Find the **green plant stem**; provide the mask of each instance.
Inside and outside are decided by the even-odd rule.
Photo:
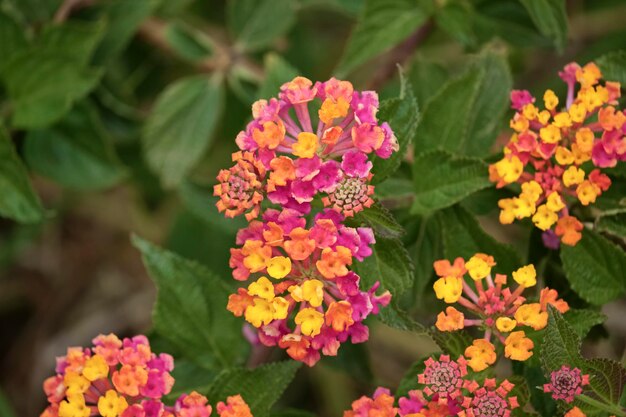
[[[592,406],[597,408],[608,412],[616,416],[622,417],[626,417],[626,411],[620,407],[614,404],[605,403],[605,402],[594,399],[584,394],[577,397],[576,398],[585,403]]]

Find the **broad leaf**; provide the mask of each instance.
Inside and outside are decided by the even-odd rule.
[[[223,89],[219,75],[209,79],[204,76],[195,76],[180,80],[169,86],[160,96],[146,124],[143,134],[144,151],[149,165],[160,177],[165,187],[172,187],[178,185],[185,176],[196,164],[210,145],[212,141],[212,135],[223,111]]]
[[[373,245],[373,251],[372,255],[366,258],[361,262],[355,260],[352,266],[354,271],[358,274],[367,286],[373,285],[376,281],[380,281],[383,288],[390,291],[395,295],[399,295],[412,285],[413,273],[413,266],[409,256],[401,241],[393,238],[376,237],[376,245]]]
[[[285,361],[262,365],[254,369],[237,368],[226,370],[219,374],[205,394],[213,401],[226,401],[228,396],[240,394],[250,407],[252,414],[256,417],[265,417],[269,416],[271,408],[280,397],[294,377],[301,364],[295,361]]]
[[[38,197],[31,186],[27,171],[16,153],[11,141],[3,127],[0,126],[0,163],[0,215],[11,218],[17,221],[25,223],[32,223],[40,221],[43,216],[43,209]]]
[[[415,195],[411,210],[412,214],[428,214],[434,211],[451,206],[473,193],[491,185],[488,176],[488,170],[486,164],[480,160],[455,156],[443,151],[435,151],[422,154],[416,158],[413,164],[413,171]]]
[[[424,372],[425,368],[425,364],[424,363],[430,356],[423,357],[414,362],[404,374],[395,392],[396,398],[405,397],[408,395],[409,391],[414,390],[420,388],[420,384],[418,382],[418,375]],[[436,354],[432,355],[434,356],[438,355]]]
[[[269,53],[264,57],[265,78],[259,88],[257,96],[262,99],[268,99],[275,96],[281,85],[295,78],[298,74],[298,70],[277,54],[273,53]]]
[[[2,58],[2,63],[0,63],[0,67],[10,60],[11,57],[16,53],[22,50],[28,46],[28,42],[25,35],[25,29],[21,27],[13,18],[0,10],[0,55]]]
[[[413,88],[413,92],[418,102],[424,109],[428,102],[443,86],[449,78],[446,68],[438,63],[430,61],[418,57],[412,61],[411,66],[408,72],[408,78]]]
[[[228,27],[237,40],[237,45],[240,49],[248,51],[260,49],[268,46],[278,37],[286,33],[295,21],[295,15],[294,2],[290,0],[230,0],[228,4]]]
[[[74,102],[83,97],[97,85],[102,72],[87,66],[92,54],[104,31],[103,22],[85,23],[68,22],[61,26],[53,26],[45,29],[42,34],[31,47],[13,55],[12,59],[3,66],[0,75],[6,86],[7,92],[13,107],[12,124],[19,128],[40,128],[49,125],[62,117],[72,106]]]
[[[596,219],[595,226],[595,230],[599,232],[605,232],[609,234],[623,238],[626,238],[626,210],[622,209],[604,212]]]
[[[568,26],[566,10],[566,0],[519,0],[525,6],[533,21],[539,30],[541,34],[552,39],[557,48],[561,50],[566,46],[568,31]]]
[[[460,330],[451,332],[442,332],[434,328],[430,328],[429,335],[442,350],[443,352],[456,357],[464,354],[466,348],[472,345],[472,341],[473,339],[469,333],[464,330]]]
[[[585,337],[592,327],[603,323],[606,319],[606,315],[598,311],[587,309],[570,309],[564,314],[564,318],[572,327],[580,337]]]
[[[502,117],[507,108],[508,96],[512,83],[506,59],[494,52],[486,51],[477,58],[466,72],[446,84],[427,104],[423,111],[423,115],[417,129],[415,145],[415,156],[429,150],[440,149],[458,154],[482,157],[492,146],[502,125]]]
[[[395,329],[410,332],[421,334],[425,333],[426,330],[424,326],[410,317],[408,313],[402,310],[392,298],[391,304],[389,306],[382,308],[377,318],[383,323],[388,326]]]
[[[457,205],[437,213],[441,225],[443,238],[444,257],[452,262],[457,257],[462,257],[466,259],[480,252],[493,256],[497,264],[493,269],[497,272],[509,275],[521,265],[521,260],[512,246],[498,242],[483,230],[476,219],[462,207]]]
[[[622,50],[619,51],[611,52],[598,58],[596,62],[600,68],[604,79],[608,81],[615,81],[619,82],[623,85],[626,85],[626,51]]]
[[[419,222],[415,244],[409,247],[408,249],[414,261],[415,268],[414,275],[413,290],[414,300],[419,303],[425,295],[425,290],[434,275],[433,263],[437,260],[442,258],[442,237],[439,222],[435,216],[419,218]]]
[[[470,46],[474,46],[477,41],[473,28],[474,12],[470,3],[462,0],[453,0],[445,3],[444,6],[438,9],[435,15],[435,19],[438,26],[449,34],[453,38],[465,45]]]
[[[624,273],[626,269],[626,253],[598,233],[584,229],[582,239],[574,246],[563,245],[561,252],[561,258],[566,276],[570,283],[573,290],[584,299],[594,305],[602,305],[619,297],[626,292],[626,277]]]
[[[390,49],[418,29],[429,17],[432,12],[432,7],[429,1],[421,0],[367,0],[365,6],[349,39],[343,56],[336,70],[337,76],[341,78],[345,76],[357,67],[374,57]]]
[[[386,238],[396,238],[401,236],[405,233],[403,227],[398,223],[390,212],[384,207],[378,203],[358,213],[354,217],[354,222],[356,226],[363,225],[372,228],[376,236]]]
[[[96,189],[108,187],[116,183],[124,177],[125,171],[115,153],[109,136],[101,124],[96,110],[85,104],[75,108],[58,124],[47,130],[38,130],[29,132],[25,142],[24,155],[28,164],[34,171],[53,180],[66,187],[81,189]]]
[[[244,360],[248,345],[241,332],[241,320],[233,316],[226,308],[230,291],[223,281],[209,270],[197,263],[180,257],[162,249],[134,235],[133,244],[142,252],[144,263],[158,290],[157,299],[153,313],[153,324],[157,332],[180,350],[188,358],[208,369],[217,370],[239,364]]]
[[[384,100],[380,105],[380,109],[378,115],[378,119],[382,122],[388,122],[394,132],[399,144],[399,150],[386,159],[374,155],[372,173],[374,174],[373,181],[374,184],[380,183],[386,179],[398,169],[408,147],[412,143],[419,118],[419,110],[417,102],[414,96],[411,84],[400,70],[401,89],[399,97]]]

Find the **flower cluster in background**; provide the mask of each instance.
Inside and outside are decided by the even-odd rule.
[[[504,150],[504,157],[489,167],[490,179],[500,187],[514,183],[521,183],[521,191],[518,197],[499,200],[501,224],[509,224],[518,219],[531,218],[536,227],[544,231],[543,238],[546,247],[557,248],[560,242],[567,245],[575,245],[580,239],[583,226],[580,220],[570,214],[570,207],[577,202],[586,207],[595,202],[597,197],[610,187],[612,181],[601,169],[615,166],[618,162],[626,160],[626,113],[615,107],[620,96],[620,83],[608,81],[602,85],[599,81],[602,77],[600,70],[593,62],[581,67],[575,63],[570,63],[559,74],[568,87],[565,103],[561,103],[553,90],[547,90],[543,97],[543,108],[535,106],[536,99],[527,90],[514,90],[511,94],[512,107],[516,112],[509,126],[515,131]],[[576,84],[581,87],[575,92]]]
[[[333,78],[322,83],[298,77],[280,87],[279,97],[256,102],[252,107],[253,119],[235,140],[241,150],[233,154],[234,166],[219,173],[214,192],[219,199],[216,207],[228,217],[244,215],[250,225],[238,232],[235,248],[231,249],[230,265],[236,280],[250,282],[229,297],[228,309],[257,329],[254,341],[269,346],[280,346],[293,358],[312,366],[320,359],[321,354],[334,356],[342,342],[361,343],[369,338],[368,328],[361,322],[369,315],[378,313],[380,306],[388,305],[391,295],[387,292],[377,296],[378,282],[366,290],[361,290],[361,278],[351,270],[351,265],[371,255],[375,239],[371,227],[346,227],[345,219],[372,205],[374,188],[370,181],[373,175],[370,153],[386,159],[398,148],[397,140],[387,123],[379,123],[376,117],[379,103],[377,93],[370,91],[355,91],[351,83]],[[321,210],[312,211],[313,202],[316,197]]]
[[[409,391],[407,396],[396,399],[391,395],[389,390],[382,388],[377,389],[372,398],[364,396],[352,403],[352,409],[344,412],[344,417],[363,417],[378,416],[393,417],[398,415],[402,417],[443,417],[464,416],[471,417],[494,416],[509,416],[512,410],[519,406],[516,395],[510,394],[515,385],[505,379],[498,384],[495,379],[485,379],[479,384],[475,379],[468,375],[465,358],[461,357],[455,361],[446,355],[441,355],[438,360],[430,358],[425,362],[425,371],[418,376],[418,382],[424,388]]]
[[[465,351],[469,366],[475,371],[482,371],[497,361],[495,342],[504,345],[504,355],[512,360],[525,361],[533,354],[534,343],[520,327],[524,326],[536,330],[540,330],[546,327],[548,319],[547,306],[552,305],[562,313],[569,309],[567,302],[559,299],[556,291],[547,287],[541,290],[538,302],[529,302],[523,297],[524,289],[536,286],[536,272],[533,265],[527,265],[513,272],[512,276],[517,285],[515,289],[507,287],[507,276],[502,274],[491,275],[491,270],[496,264],[492,256],[479,253],[466,260],[458,258],[451,264],[447,259],[434,262],[435,273],[440,277],[433,285],[437,298],[449,304],[458,304],[466,310],[465,314],[451,305],[437,316],[436,328],[441,331],[454,331],[469,327],[476,327],[484,331],[484,338],[476,339]],[[474,316],[466,319],[466,314]]]
[[[170,373],[174,368],[173,358],[164,352],[158,355],[152,352],[147,338],[142,335],[121,340],[114,334],[96,336],[92,348],[69,347],[65,356],[57,358],[56,375],[50,377],[44,381],[43,388],[50,405],[42,412],[41,417],[87,417],[92,416],[115,417],[142,417],[149,416],[172,417],[210,417],[212,410],[207,398],[196,392],[181,395],[172,406],[165,405],[161,399],[171,392],[174,380]],[[233,396],[228,398],[226,403],[219,403],[216,408],[220,417],[252,417],[249,407],[240,396]]]

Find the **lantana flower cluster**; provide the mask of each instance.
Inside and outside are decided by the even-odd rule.
[[[163,397],[171,392],[174,380],[170,373],[175,368],[172,356],[166,353],[156,354],[152,352],[147,338],[141,335],[121,340],[114,334],[96,336],[91,348],[69,347],[65,356],[57,358],[56,374],[44,380],[43,388],[50,405],[42,412],[41,417],[87,417],[91,416],[114,417],[188,417],[192,416],[209,417],[213,411],[206,397],[196,392],[181,395],[171,407],[161,402]],[[249,407],[240,396],[236,395],[228,398],[226,403],[218,403],[217,410],[220,417],[252,417]]]
[[[237,137],[236,142],[240,150],[233,155],[234,167],[220,172],[214,194],[220,198],[216,207],[228,217],[244,215],[250,225],[237,233],[236,248],[231,249],[230,265],[236,280],[250,282],[229,297],[228,309],[257,329],[255,340],[267,346],[280,346],[293,358],[312,366],[324,355],[336,355],[340,344],[350,339],[353,344],[368,340],[368,329],[362,322],[370,314],[377,314],[380,307],[389,304],[390,294],[374,295],[379,286],[377,282],[367,290],[361,289],[359,276],[351,270],[351,265],[371,255],[375,240],[372,229],[365,227],[346,227],[345,220],[373,204],[372,166],[371,155],[387,159],[398,147],[397,140],[388,124],[378,122],[376,115],[379,103],[374,91],[355,91],[351,83],[333,78],[323,83],[314,83],[303,77],[297,77],[281,87],[278,98],[257,101],[252,107],[253,119]],[[312,211],[314,199],[323,210]]]
[[[494,379],[486,379],[480,384],[468,375],[466,359],[462,356],[455,361],[446,355],[441,355],[438,360],[431,358],[425,361],[425,369],[423,373],[418,375],[418,382],[424,388],[410,391],[407,396],[398,398],[397,402],[388,389],[378,388],[371,399],[365,396],[353,402],[350,410],[344,412],[344,417],[368,417],[373,416],[396,417],[451,417],[455,416],[468,417],[498,416],[507,417],[511,415],[511,411],[519,406],[516,396],[510,394],[515,385],[505,379],[499,383]]]
[[[516,112],[509,125],[515,132],[504,149],[504,157],[489,167],[490,178],[499,188],[516,182],[522,186],[518,197],[499,200],[501,224],[509,224],[519,219],[530,218],[536,227],[544,231],[543,240],[547,247],[558,248],[559,242],[574,246],[581,238],[582,222],[570,213],[571,206],[577,202],[584,206],[594,203],[598,197],[610,187],[612,181],[601,169],[615,166],[626,159],[626,113],[615,106],[620,95],[620,83],[608,81],[601,85],[602,73],[593,62],[582,67],[575,63],[569,63],[559,75],[567,85],[567,96],[563,104],[551,89],[544,93],[542,107],[536,104],[536,99],[527,90],[514,90],[511,94],[512,107]]]
[[[546,327],[548,319],[547,306],[552,305],[562,313],[569,309],[567,302],[558,298],[558,293],[554,290],[546,287],[541,290],[538,302],[530,302],[523,296],[524,290],[536,285],[536,271],[533,265],[524,266],[513,272],[512,277],[517,285],[514,289],[507,286],[507,275],[497,274],[492,278],[491,270],[496,264],[492,256],[478,253],[466,261],[462,258],[456,258],[452,264],[447,259],[434,262],[435,273],[440,277],[433,286],[437,298],[449,304],[457,304],[463,308],[465,313],[450,305],[437,316],[436,326],[439,331],[454,331],[475,326],[484,332],[484,337],[475,340],[465,351],[469,366],[475,371],[481,371],[495,363],[497,358],[494,342],[503,344],[505,357],[519,361],[525,361],[533,355],[534,342],[526,335],[524,327],[539,331]]]

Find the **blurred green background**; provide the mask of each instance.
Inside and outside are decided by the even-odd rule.
[[[507,138],[507,93],[511,86],[539,93],[548,86],[563,90],[556,75],[561,66],[576,59],[581,64],[607,53],[626,48],[626,0],[232,0],[1,0],[0,13],[0,215],[0,289],[0,416],[37,416],[45,402],[40,383],[53,372],[54,358],[70,345],[86,345],[100,331],[128,335],[150,331],[155,289],[128,237],[132,232],[206,265],[231,285],[228,252],[241,221],[226,220],[214,210],[211,188],[218,170],[229,165],[235,137],[251,117],[250,106],[256,99],[275,96],[281,83],[298,74],[320,81],[335,75],[351,80],[358,89],[377,89],[382,98],[398,95],[398,63],[410,81],[421,110],[448,80],[463,72],[480,53],[496,55],[507,67],[493,100],[498,100],[493,122],[503,143]],[[339,359],[324,359],[317,368],[301,370],[282,399],[282,406],[306,409],[321,415],[338,415],[361,393],[369,393],[376,384],[396,387],[409,365],[435,348],[429,339],[372,322],[372,341],[366,345],[342,347]],[[494,192],[486,189],[467,203],[485,229],[501,240],[516,243],[520,237],[528,240],[527,229],[498,226]],[[588,345],[588,349],[611,356],[622,351],[626,329],[619,319],[624,310],[616,303],[606,325],[613,337]],[[437,311],[430,294],[421,283],[405,296],[414,316],[430,325]],[[403,239],[412,257],[421,255],[424,230],[400,208],[395,213],[409,231]],[[383,200],[388,196],[390,208],[402,193],[403,178],[410,178],[407,160],[394,181],[378,188]],[[431,265],[418,262],[415,273],[427,276],[420,282],[429,283]],[[211,376],[196,375],[200,383]]]

